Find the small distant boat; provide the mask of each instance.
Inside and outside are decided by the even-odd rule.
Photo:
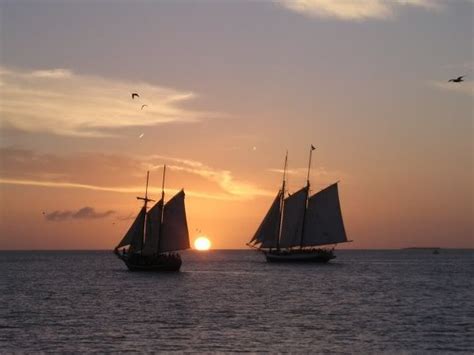
[[[426,252],[432,251],[432,254],[436,254],[434,255],[440,254],[440,247],[407,247],[405,248],[400,249],[402,250],[406,250],[423,251],[428,251]]]
[[[350,242],[347,238],[343,222],[339,199],[337,182],[310,196],[310,184],[309,180],[312,152],[315,148],[311,146],[306,186],[289,196],[285,198],[286,171],[288,153],[285,158],[282,187],[253,237],[247,245],[263,252],[268,262],[309,262],[326,263],[335,258],[334,252],[335,244]],[[322,247],[327,245],[332,245],[332,247]]]
[[[146,184],[145,197],[137,197],[137,199],[144,201],[144,204],[135,220],[123,238],[114,250],[115,254],[125,263],[129,270],[134,271],[179,271],[182,261],[180,256],[176,251],[190,249],[189,237],[185,209],[184,199],[185,195],[183,189],[165,204],[164,201],[164,186],[166,166],[164,166],[163,174],[162,197],[151,209],[147,211],[147,203],[154,201],[148,198],[147,192],[148,188],[149,172],[147,172],[147,180]]]

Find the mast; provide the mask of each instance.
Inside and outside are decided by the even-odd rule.
[[[280,244],[281,230],[283,217],[284,203],[285,188],[286,178],[287,161],[288,155],[288,149],[286,152],[284,167],[283,176],[282,188],[281,192],[280,205],[280,215],[278,228],[277,245],[277,251],[280,251]]]
[[[308,188],[310,184],[309,177],[310,179],[310,173],[312,157],[312,151],[316,149],[312,144],[311,146],[309,160],[308,168],[307,179],[307,184]]]
[[[164,216],[164,207],[165,209],[164,198],[165,194],[164,190],[165,180],[166,166],[165,164],[163,169],[162,186],[162,194],[161,198],[162,204],[160,220],[159,234],[158,245],[158,251],[157,251],[159,254],[161,241],[162,236],[162,232],[163,228],[162,228]]]
[[[148,199],[147,195],[149,179],[149,171],[147,171],[146,186],[145,197],[135,197],[139,200],[143,200],[144,202],[145,217],[144,222],[143,234],[141,240],[141,249],[140,247],[141,252],[143,251],[144,241],[146,225],[146,217],[147,219],[146,213],[147,205],[148,201],[155,201],[151,199]]]
[[[310,179],[309,181],[310,175],[311,164],[312,158],[312,153],[316,148],[311,144],[309,159],[308,168],[307,179],[307,183],[306,188],[307,186],[306,198],[305,203],[305,207],[303,215],[302,227],[301,231],[300,248],[301,249],[303,248],[303,244],[304,228],[305,224],[306,212],[308,205],[308,201],[310,185]]]

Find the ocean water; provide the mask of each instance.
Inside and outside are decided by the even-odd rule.
[[[254,352],[349,353],[425,353],[474,352],[474,251],[442,250],[438,256],[427,250],[373,251],[341,251],[330,265],[283,265],[266,263],[263,256],[253,251],[218,251],[204,252],[190,251],[183,253],[182,272],[169,274],[132,273],[110,252],[0,252],[0,352],[63,352],[168,351],[225,352],[248,351]]]

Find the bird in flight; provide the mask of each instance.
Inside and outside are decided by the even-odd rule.
[[[139,139],[143,138],[144,134],[145,133],[141,133],[139,136]]]
[[[145,104],[141,106],[141,110],[143,110],[143,108],[149,106]]]
[[[132,93],[131,96],[133,100],[135,97],[140,97],[138,93]]]
[[[451,79],[447,82],[450,82],[459,83],[464,81],[463,78],[464,77],[466,76],[464,75],[462,76],[458,76],[460,77],[453,79]]]

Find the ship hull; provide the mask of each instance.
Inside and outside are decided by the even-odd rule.
[[[150,257],[145,257],[138,254],[129,256],[125,254],[119,254],[118,257],[126,264],[127,268],[131,271],[161,272],[175,272],[179,271],[182,263],[181,259],[179,254],[169,255],[164,255],[166,254]]]
[[[335,258],[336,256],[334,255],[332,250],[319,249],[315,250],[309,250],[307,251],[303,250],[291,251],[279,251],[281,252],[271,251],[265,252],[267,262],[280,263],[326,263]]]

